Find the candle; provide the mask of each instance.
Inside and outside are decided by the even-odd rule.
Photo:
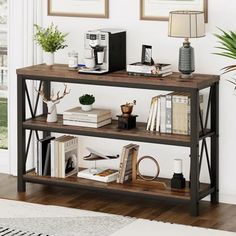
[[[174,159],[174,173],[177,174],[182,174],[182,160],[180,159]]]

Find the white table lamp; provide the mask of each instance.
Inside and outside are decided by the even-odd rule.
[[[194,49],[190,45],[189,38],[199,38],[205,36],[205,29],[204,12],[198,11],[171,11],[169,15],[169,29],[168,36],[171,37],[181,38],[185,38],[183,45],[179,51],[179,70],[181,73],[181,78],[192,78],[192,74],[195,70],[194,53]]]

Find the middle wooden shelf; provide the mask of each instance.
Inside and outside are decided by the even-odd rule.
[[[23,124],[23,128],[31,130],[47,131],[52,132],[69,134],[87,136],[106,138],[126,140],[154,143],[165,144],[170,145],[191,147],[191,143],[190,136],[186,135],[167,134],[156,132],[146,130],[146,123],[138,122],[137,124],[137,128],[130,130],[121,130],[117,128],[117,121],[113,120],[111,124],[105,126],[100,128],[91,128],[75,126],[71,126],[63,125],[62,115],[58,115],[58,123],[46,123],[46,116],[39,116],[35,118],[26,120]],[[211,137],[214,133],[209,130],[205,130],[204,136],[200,134],[200,139],[207,136]]]

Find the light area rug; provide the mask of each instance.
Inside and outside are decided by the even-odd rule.
[[[0,199],[0,236],[4,235],[9,236],[89,236],[146,236],[144,235],[153,236],[159,235],[168,236],[201,236],[236,236],[236,233],[207,229],[195,227],[179,225],[139,219],[108,214],[82,210],[55,206],[50,206],[14,201]]]

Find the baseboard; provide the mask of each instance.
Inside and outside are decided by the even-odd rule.
[[[236,195],[226,194],[220,194],[219,197],[219,201],[222,203],[232,204],[236,205]]]
[[[236,195],[232,194],[221,194],[220,192],[219,197],[219,202],[222,203],[231,204],[236,205]],[[204,198],[205,201],[210,201],[210,196],[206,196],[208,197]]]
[[[9,158],[9,154],[8,150],[0,150],[0,173],[9,174],[10,172]]]

